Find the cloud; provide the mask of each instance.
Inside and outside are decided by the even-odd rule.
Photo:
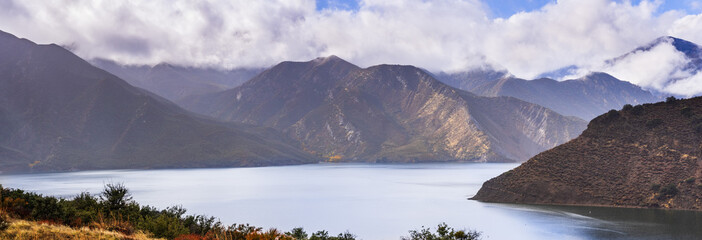
[[[52,42],[71,47],[79,55],[85,58],[106,58],[129,64],[154,64],[165,62],[182,65],[226,67],[265,67],[287,60],[304,60],[334,54],[362,66],[385,63],[410,64],[436,71],[459,71],[486,65],[507,69],[518,77],[531,78],[541,73],[571,65],[590,66],[625,53],[662,35],[673,35],[702,43],[702,15],[690,15],[677,11],[659,12],[661,1],[653,1],[563,0],[555,1],[535,11],[517,13],[508,18],[491,19],[487,5],[478,0],[361,0],[356,9],[333,7],[318,9],[313,0],[270,0],[264,1],[230,0],[191,1],[187,0],[112,1],[104,0],[2,0],[0,4],[0,29],[42,43]],[[652,82],[644,79],[631,82]]]
[[[668,39],[663,43],[656,45],[652,48],[647,50],[640,50],[627,55],[620,59],[614,60],[616,62],[594,69],[598,71],[606,72],[620,79],[631,82],[642,87],[656,89],[664,89],[668,86],[669,79],[678,79],[691,77],[691,73],[685,71],[681,68],[685,66],[691,61],[681,52],[676,50],[672,43],[672,39]]]

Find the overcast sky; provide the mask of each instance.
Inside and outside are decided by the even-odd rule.
[[[0,0],[0,29],[39,43],[55,43],[66,46],[84,58],[106,58],[129,64],[153,64],[164,62],[182,65],[224,67],[265,67],[287,60],[306,60],[333,54],[363,67],[384,63],[414,65],[435,71],[459,71],[486,65],[507,69],[518,77],[531,78],[541,73],[572,65],[593,66],[607,59],[618,56],[664,35],[671,35],[702,44],[702,2],[694,0],[655,1],[563,0],[556,1],[536,0],[527,1],[513,0],[498,1],[490,0],[319,0],[227,0],[213,1],[164,0],[124,1],[98,0]]]

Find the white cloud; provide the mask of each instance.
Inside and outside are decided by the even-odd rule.
[[[506,19],[489,19],[487,6],[478,0],[364,0],[358,10],[350,11],[335,7],[316,12],[314,0],[268,0],[264,1],[230,0],[191,1],[187,0],[114,1],[102,0],[1,0],[0,5],[0,29],[42,43],[52,42],[73,46],[76,53],[85,58],[103,57],[126,63],[154,64],[164,62],[186,65],[203,65],[230,68],[237,67],[268,66],[284,60],[304,60],[334,54],[363,66],[385,63],[410,64],[433,70],[457,71],[487,64],[504,67],[518,77],[531,78],[540,73],[571,65],[591,66],[629,51],[662,35],[674,35],[696,42],[702,42],[702,15],[688,15],[673,11],[657,14],[661,1],[641,1],[636,5],[629,1],[589,0],[560,0],[535,11],[518,13]],[[648,83],[652,80],[629,80]]]
[[[616,60],[614,64],[603,66],[599,69],[595,69],[598,71],[606,72],[620,79],[631,82],[642,87],[656,89],[666,89],[669,78],[686,78],[692,75],[682,70],[681,67],[687,65],[690,61],[683,53],[676,50],[672,43],[672,39],[668,39],[665,43],[659,44],[648,50],[642,50],[634,52],[620,59]]]

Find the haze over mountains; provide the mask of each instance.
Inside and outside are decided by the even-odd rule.
[[[576,118],[562,116],[546,108],[509,97],[482,97],[445,85],[422,70],[413,66],[381,65],[362,69],[335,56],[304,62],[284,62],[269,69],[242,85],[227,91],[184,99],[180,103],[189,110],[214,117],[221,120],[255,124],[272,127],[303,143],[306,149],[333,160],[383,162],[466,161],[523,161],[539,152],[569,140],[584,130],[585,122]]]
[[[545,78],[533,80],[526,80],[515,77],[504,71],[496,71],[487,69],[454,74],[438,73],[437,77],[448,84],[483,96],[509,96],[544,106],[566,116],[575,116],[588,121],[593,118],[612,109],[619,109],[626,104],[638,104],[655,102],[661,99],[633,84],[619,80],[605,73],[591,73],[581,78],[562,81]]]
[[[174,102],[191,95],[210,93],[229,89],[240,85],[254,76],[263,71],[263,69],[248,69],[244,68],[225,70],[209,68],[183,67],[164,63],[153,66],[143,65],[122,65],[110,60],[96,59],[91,61],[92,64],[117,76],[134,86],[148,90],[162,97]]]
[[[702,144],[702,97],[683,100],[669,100],[661,103],[640,105],[626,108],[620,111],[612,111],[593,119],[581,136],[569,142],[539,154],[520,166],[486,182],[474,198],[480,201],[543,204],[606,205],[632,207],[658,207],[676,209],[702,209],[702,204],[699,200],[702,196]]]
[[[128,84],[124,81],[92,65],[57,45],[38,45],[26,39],[22,39],[0,31],[0,111],[0,172],[55,171],[90,169],[125,168],[208,167],[257,166],[317,162],[314,157],[300,150],[295,142],[269,129],[245,125],[225,124],[197,117],[162,98]]]

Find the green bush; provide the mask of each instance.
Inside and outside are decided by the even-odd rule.
[[[622,109],[624,111],[629,111],[633,109],[634,107],[630,104],[625,104]]]
[[[652,184],[651,186],[651,190],[655,191],[659,191],[661,186],[660,184]]]
[[[297,240],[306,240],[308,236],[308,235],[301,226],[296,228],[293,228],[290,232],[286,232],[285,234],[292,237]]]
[[[119,183],[107,183],[104,189],[100,195],[100,199],[107,208],[111,211],[118,211],[126,207],[129,202],[130,204],[132,197],[128,190],[123,184]]]
[[[673,96],[670,96],[666,98],[666,103],[676,103],[678,99]]]
[[[690,183],[694,183],[696,179],[697,178],[692,177],[685,179],[685,181],[683,182],[690,184]]]
[[[678,194],[679,192],[676,185],[671,183],[672,184],[669,184],[660,189],[659,192],[658,199],[664,199],[671,198]]]
[[[471,231],[461,230],[457,231],[450,227],[446,223],[442,223],[437,226],[436,233],[432,233],[430,229],[422,227],[422,229],[418,230],[409,230],[410,236],[404,236],[400,239],[405,240],[475,240],[480,239],[480,233],[475,231]]]

